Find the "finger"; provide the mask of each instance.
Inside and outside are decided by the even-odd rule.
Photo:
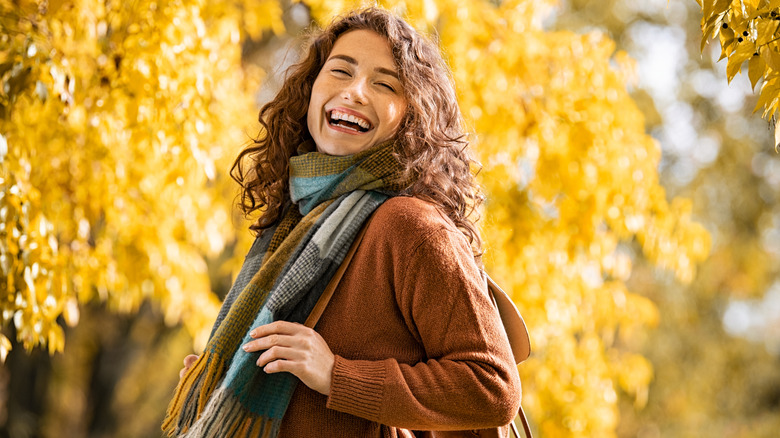
[[[292,347],[300,349],[310,349],[314,347],[319,336],[314,330],[301,326],[304,330],[298,330],[293,334],[274,333],[261,337],[249,342],[243,346],[244,350],[249,352],[262,350],[270,348],[274,346],[281,346]]]
[[[298,348],[302,348],[304,344],[299,335],[290,335],[273,334],[250,341],[241,347],[248,352],[255,352],[268,349],[275,346]]]
[[[254,338],[258,338],[270,335],[271,334],[276,334],[293,335],[301,332],[308,328],[301,324],[284,321],[277,321],[257,327],[250,332],[250,336]]]
[[[185,369],[190,367],[198,360],[199,356],[191,354],[185,357],[183,362],[184,362]]]
[[[305,358],[305,354],[299,350],[292,348],[275,346],[262,353],[256,362],[257,366],[263,367],[272,362],[280,360],[299,362]]]
[[[301,366],[298,362],[285,360],[276,360],[271,362],[263,367],[264,372],[270,374],[282,372],[288,372],[300,378]]]

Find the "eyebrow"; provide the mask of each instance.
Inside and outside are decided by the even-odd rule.
[[[358,64],[357,60],[347,55],[339,54],[330,56],[326,62],[332,59],[340,59],[350,64],[354,65]],[[397,72],[393,70],[382,67],[376,67],[375,71],[388,75],[400,80]]]

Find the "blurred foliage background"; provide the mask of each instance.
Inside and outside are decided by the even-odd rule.
[[[772,1],[606,0],[430,0],[378,1],[438,40],[453,70],[460,101],[482,169],[478,175],[489,197],[482,221],[488,269],[513,295],[531,330],[533,357],[519,368],[524,382],[524,404],[536,432],[543,437],[674,437],[705,436],[770,437],[780,430],[780,206],[780,163],[768,124],[751,110],[758,104],[750,82],[766,90],[774,74],[768,53],[760,78],[747,61],[737,78],[731,59],[719,63],[724,39],[701,42],[712,14],[757,27],[751,38],[765,37],[777,5]],[[286,67],[294,62],[311,22],[327,23],[335,14],[360,4],[344,0],[122,1],[0,1],[0,299],[2,315],[0,382],[0,437],[159,437],[159,426],[185,355],[202,347],[217,308],[253,237],[234,207],[237,190],[227,173],[233,158],[257,129],[254,113],[273,96]]]

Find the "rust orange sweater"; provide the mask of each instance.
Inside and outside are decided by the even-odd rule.
[[[385,202],[375,213],[364,238],[316,328],[336,356],[330,393],[327,397],[299,383],[284,417],[280,437],[391,437],[408,435],[403,429],[424,430],[458,430],[488,428],[508,424],[516,415],[520,401],[520,383],[509,345],[499,317],[491,302],[465,237],[429,203],[415,198],[395,197]]]

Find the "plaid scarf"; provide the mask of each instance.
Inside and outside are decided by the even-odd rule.
[[[345,256],[365,220],[382,202],[405,187],[401,166],[393,156],[393,142],[387,142],[350,156],[330,156],[313,151],[290,158],[290,190],[292,201],[299,207],[290,206],[274,228],[268,229],[257,238],[224,302],[204,352],[180,381],[162,426],[169,436],[204,437],[276,437],[298,379],[290,373],[267,374],[255,364],[260,353],[246,353],[239,347],[252,340],[248,333],[255,327],[280,320],[303,323]]]

